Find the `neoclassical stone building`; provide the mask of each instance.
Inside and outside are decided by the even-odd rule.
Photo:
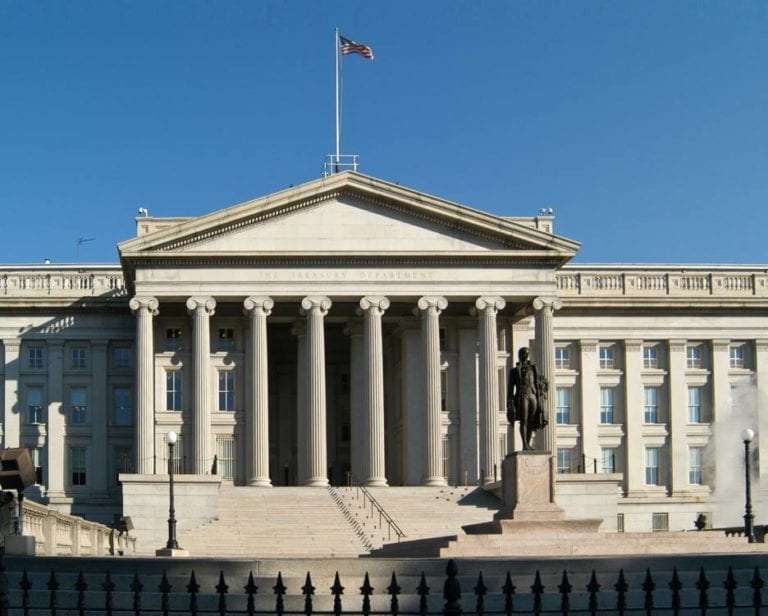
[[[0,267],[0,318],[3,446],[29,446],[39,470],[39,497],[60,508],[104,518],[120,508],[119,473],[162,474],[167,467],[165,436],[170,429],[179,433],[175,464],[181,474],[216,474],[224,480],[259,487],[291,485],[319,486],[346,482],[348,471],[368,486],[487,484],[499,478],[502,457],[520,444],[505,415],[506,375],[520,347],[529,346],[539,369],[549,379],[549,428],[538,436],[538,446],[555,454],[561,479],[608,477],[615,484],[618,529],[689,528],[697,512],[710,512],[715,524],[725,523],[712,488],[727,472],[712,461],[743,450],[735,426],[748,421],[761,433],[768,378],[768,269],[764,266],[572,265],[579,243],[553,233],[553,216],[500,217],[355,172],[342,172],[195,218],[137,218],[137,236],[118,245],[121,265]],[[767,464],[758,465],[758,497],[768,496]],[[753,445],[760,459],[768,455],[760,438]]]

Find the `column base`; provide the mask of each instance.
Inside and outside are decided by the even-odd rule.
[[[387,479],[383,477],[373,477],[363,481],[363,485],[367,487],[389,487]]]
[[[318,478],[311,478],[306,480],[302,485],[305,487],[328,487],[329,483],[327,478],[323,477]]]
[[[262,487],[269,488],[273,487],[270,479],[266,478],[255,478],[248,481],[247,485],[253,487]]]
[[[447,482],[444,477],[440,476],[441,477],[429,477],[422,479],[421,485],[427,487],[447,487]]]

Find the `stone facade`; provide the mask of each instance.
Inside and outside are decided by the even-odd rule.
[[[538,436],[537,447],[552,450],[571,487],[557,492],[588,509],[573,480],[574,473],[607,473],[620,485],[615,509],[600,495],[601,508],[619,514],[606,527],[634,530],[689,528],[698,512],[708,513],[713,524],[734,524],[711,487],[741,482],[728,477],[743,450],[737,434],[747,421],[760,433],[768,378],[768,275],[765,268],[738,266],[584,266],[568,264],[579,244],[554,234],[552,217],[498,217],[357,173],[344,172],[197,218],[138,218],[136,237],[119,245],[121,266],[6,266],[0,268],[0,319],[3,446],[30,446],[40,471],[40,498],[61,509],[108,520],[120,505],[119,474],[155,475],[167,473],[165,433],[177,431],[175,470],[182,475],[212,475],[255,488],[346,483],[348,472],[370,486],[484,484],[500,478],[503,456],[521,446],[505,415],[507,374],[520,347],[530,346],[539,369],[550,381],[546,407],[550,427]],[[768,495],[767,471],[757,463],[757,497]],[[768,456],[758,437],[755,456]]]

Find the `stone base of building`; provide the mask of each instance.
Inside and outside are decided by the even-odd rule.
[[[10,535],[5,537],[4,545],[5,547],[5,553],[11,555],[34,556],[36,552],[36,540],[34,536],[24,535]]]

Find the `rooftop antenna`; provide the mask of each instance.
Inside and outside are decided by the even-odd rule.
[[[79,262],[79,254],[80,246],[85,243],[88,242],[93,241],[96,239],[94,238],[86,238],[82,236],[77,240],[76,247],[76,262]]]

